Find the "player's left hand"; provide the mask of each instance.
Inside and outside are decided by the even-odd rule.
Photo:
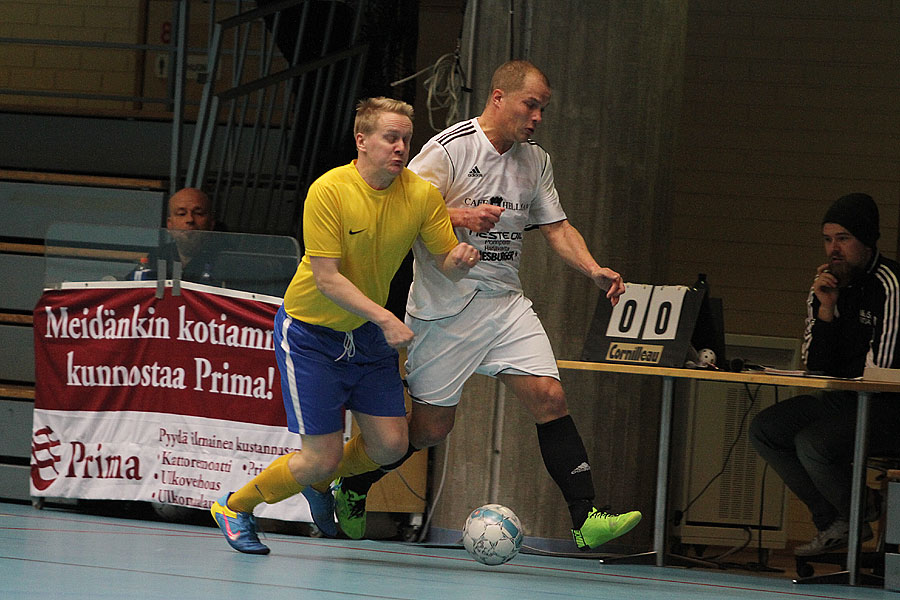
[[[592,273],[591,277],[596,285],[607,292],[606,297],[610,300],[612,307],[617,304],[620,296],[626,292],[626,286],[620,274],[606,267],[601,267]]]

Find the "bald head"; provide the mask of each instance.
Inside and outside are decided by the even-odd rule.
[[[549,103],[552,91],[544,74],[530,62],[522,60],[508,61],[496,69],[491,81],[492,88],[484,110],[478,120],[483,131],[497,151],[502,154],[511,148],[513,144],[524,142],[531,138],[542,120],[543,111]]]
[[[550,86],[549,82],[544,74],[540,69],[530,62],[525,60],[513,60],[505,63],[498,67],[493,74],[490,85],[491,90],[501,90],[506,94],[510,94],[522,90],[526,85],[526,79],[531,76],[538,81],[549,90]]]
[[[183,188],[177,192],[169,199],[168,208],[167,228],[177,230],[212,230],[214,221],[211,211],[211,205],[209,197],[202,190],[195,188]]]

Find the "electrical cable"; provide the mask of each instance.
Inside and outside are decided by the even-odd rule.
[[[750,402],[741,418],[737,433],[734,439],[730,445],[722,464],[722,467],[687,504],[682,510],[676,512],[673,516],[673,521],[680,522],[681,518],[690,508],[709,488],[719,477],[723,475],[733,452],[738,442],[741,438],[741,433],[744,429],[744,425],[756,401],[756,397],[762,384],[757,385],[755,393],[751,392],[749,384],[744,383]]]
[[[763,520],[765,481],[768,465],[767,463],[763,468],[761,497],[759,512],[757,557],[758,563],[744,563],[720,562],[724,558],[741,551],[748,547],[752,541],[752,533],[749,527],[743,527],[748,536],[744,543],[727,550],[716,556],[702,559],[718,565],[722,568],[740,568],[752,571],[773,572],[783,572],[783,570],[767,566],[767,561],[763,560],[762,533],[762,524]],[[755,405],[762,384],[757,385],[755,391],[751,391],[749,384],[745,382],[744,387],[750,402],[741,418],[737,434],[726,454],[722,467],[690,501],[682,511],[678,511],[674,519],[678,522],[689,509],[708,489],[717,478],[724,474],[733,451],[740,438],[747,418]],[[778,389],[775,385],[775,402],[778,403]]]
[[[460,61],[459,39],[455,52],[442,55],[434,64],[424,68],[414,74],[390,83],[392,88],[427,73],[431,73],[424,81],[424,86],[427,92],[426,106],[428,111],[429,124],[434,131],[440,131],[446,127],[460,121],[460,106],[464,93],[471,93],[472,89],[465,85],[465,76]],[[444,127],[435,127],[434,118],[434,111],[447,108],[447,112]]]

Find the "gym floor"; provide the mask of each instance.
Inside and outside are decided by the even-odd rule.
[[[7,600],[46,598],[51,600],[202,599],[224,600],[254,598],[269,600],[319,598],[356,598],[468,600],[513,597],[519,600],[544,598],[665,600],[818,598],[847,600],[900,599],[900,594],[877,588],[821,584],[796,586],[788,576],[639,565],[602,565],[595,559],[521,554],[504,566],[488,567],[475,562],[463,549],[400,542],[335,540],[279,534],[264,534],[263,541],[273,549],[269,556],[244,555],[232,550],[213,527],[101,516],[59,507],[34,508],[29,505],[0,503],[0,598]]]

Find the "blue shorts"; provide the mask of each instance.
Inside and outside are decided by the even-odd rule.
[[[397,351],[388,345],[380,328],[370,321],[348,333],[306,323],[290,317],[282,306],[275,315],[274,338],[277,364],[281,375],[282,395],[286,412],[288,429],[296,433],[313,435],[326,434],[344,430],[344,408],[355,412],[375,416],[406,416],[404,392],[399,370],[399,359]]]

